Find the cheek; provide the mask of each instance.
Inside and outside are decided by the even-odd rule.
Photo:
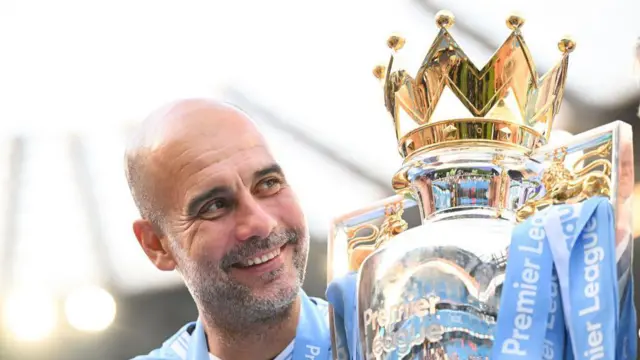
[[[229,230],[230,226],[223,226],[224,224],[217,222],[213,222],[203,221],[198,227],[193,236],[193,240],[189,256],[200,261],[212,261],[217,262],[233,247],[232,232]]]
[[[286,193],[279,197],[272,207],[274,214],[278,219],[278,220],[284,227],[300,229],[306,228],[306,223],[304,215],[299,203],[290,190],[288,189]]]

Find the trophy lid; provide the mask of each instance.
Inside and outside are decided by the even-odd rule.
[[[395,35],[388,38],[387,45],[393,51],[388,66],[379,66],[374,69],[374,76],[383,81],[385,105],[393,119],[400,153],[406,163],[416,154],[429,150],[473,145],[515,148],[525,153],[547,143],[553,121],[560,108],[563,97],[569,54],[575,47],[575,42],[567,38],[560,40],[558,47],[562,53],[561,61],[543,76],[539,76],[521,32],[525,19],[516,15],[509,16],[506,22],[511,34],[483,68],[477,68],[448,31],[455,23],[453,14],[443,9],[436,16],[436,23],[440,30],[414,77],[402,69],[393,69],[394,55],[405,45],[405,39]],[[470,116],[462,118],[449,118],[438,110],[444,91],[451,91],[468,112]],[[404,123],[407,117],[412,120],[412,129],[407,129]]]

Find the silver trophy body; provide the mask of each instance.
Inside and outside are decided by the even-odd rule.
[[[567,68],[567,55],[576,44],[564,39],[559,46],[565,55],[561,63],[534,86],[526,74],[529,54],[523,47],[519,28],[524,21],[510,16],[508,23],[514,32],[482,72],[473,68],[447,32],[453,21],[452,15],[440,14],[436,21],[442,28],[415,80],[402,71],[392,73],[388,68],[375,70],[380,77],[385,73],[385,102],[394,117],[400,152],[406,160],[392,182],[398,195],[336,218],[329,234],[328,283],[350,272],[356,273],[358,345],[361,359],[490,359],[511,238],[513,227],[540,209],[553,204],[579,202],[593,196],[607,196],[614,207],[617,265],[620,294],[630,290],[632,255],[632,227],[631,204],[634,177],[631,125],[615,122],[572,137],[561,144],[547,144],[553,118],[559,106]],[[468,119],[432,119],[434,86],[443,83],[459,91],[458,96],[467,104],[475,102],[485,106]],[[524,117],[514,120],[511,116],[514,112],[504,111],[509,93],[501,90],[508,84],[517,96],[519,87],[526,88],[527,102],[519,108]],[[397,119],[399,111],[409,112],[420,127],[407,133],[400,132]],[[333,359],[344,359],[336,319],[332,317]],[[472,87],[463,75],[472,72],[492,86]],[[395,52],[402,47],[403,40],[393,36],[387,43]],[[410,225],[407,220],[411,212],[419,212],[421,223]],[[520,298],[517,306],[527,306],[527,298]],[[549,110],[545,118],[533,115]],[[480,77],[492,73],[490,80]]]
[[[357,313],[362,359],[482,359],[489,359],[497,319],[499,315],[501,288],[505,273],[512,230],[517,224],[518,210],[523,208],[527,202],[545,195],[542,179],[559,147],[547,146],[532,157],[486,148],[469,148],[467,152],[440,151],[421,156],[411,177],[415,193],[392,197],[336,219],[330,237],[329,282],[349,271],[357,271]],[[563,148],[584,167],[598,160],[611,163],[611,189],[610,198],[615,210],[619,289],[621,294],[630,290],[632,255],[632,220],[630,203],[633,184],[633,172],[629,173],[631,146],[631,125],[615,122],[573,137]],[[376,249],[370,250],[360,265],[350,264],[349,255],[358,250],[358,240],[369,236],[362,236],[370,228],[381,229],[391,216],[407,217],[409,213],[419,211],[423,222],[387,239]],[[565,159],[562,165],[572,170],[576,163]],[[601,154],[597,150],[610,146],[612,150]],[[371,242],[360,242],[361,247],[367,248]],[[378,238],[382,237],[381,231],[373,231]],[[527,305],[527,299],[521,299],[523,307]]]

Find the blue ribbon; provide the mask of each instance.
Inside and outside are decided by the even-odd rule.
[[[336,353],[338,360],[354,360],[360,358],[358,340],[359,342],[356,298],[355,298],[357,291],[356,287],[357,279],[357,273],[352,272],[343,277],[337,278],[330,283],[326,291],[326,295],[328,302],[333,306],[334,320],[334,333],[336,342],[334,352]]]
[[[564,313],[562,305],[562,298],[560,286],[557,273],[554,266],[552,274],[551,287],[551,300],[549,313],[547,323],[546,332],[541,359],[547,360],[556,359],[567,359],[564,355],[566,338]]]
[[[613,227],[613,219],[612,208],[607,199],[598,197],[588,200],[578,205],[561,205],[551,208],[545,227],[550,236],[550,242],[556,267],[560,275],[560,281],[564,303],[565,318],[571,344],[571,356],[581,359],[616,359],[616,342],[619,325],[619,315],[618,283],[615,253],[615,233]]]
[[[612,213],[608,207],[599,207],[599,202],[591,201],[584,204],[580,220],[589,219],[584,225],[580,221],[579,226],[584,230],[572,245],[570,260],[569,280],[572,322],[569,327],[572,345],[575,355],[591,359],[615,359],[616,347],[616,336],[619,318],[618,283],[616,268],[615,249],[613,229],[610,225],[614,223]],[[596,211],[596,216],[590,216]],[[605,201],[605,199],[594,199]]]
[[[493,350],[491,359],[542,359],[546,348],[556,349],[555,339],[557,335],[544,338],[547,331],[548,319],[538,314],[548,314],[552,305],[551,290],[553,263],[553,259],[544,228],[544,213],[538,213],[513,230],[512,241],[509,247],[509,258],[502,290],[499,313]],[[557,328],[557,324],[553,324],[553,328]]]

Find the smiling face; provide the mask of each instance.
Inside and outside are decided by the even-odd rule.
[[[215,321],[230,327],[265,321],[286,313],[293,303],[303,282],[308,252],[308,232],[300,206],[282,170],[269,151],[263,138],[249,119],[242,113],[232,108],[213,104],[189,104],[174,116],[177,121],[170,121],[162,140],[149,154],[157,190],[154,198],[162,209],[164,234],[157,236],[162,251],[145,251],[160,269],[167,270],[177,267],[201,311],[208,312]],[[138,239],[152,236],[143,234],[153,227],[139,222]]]

